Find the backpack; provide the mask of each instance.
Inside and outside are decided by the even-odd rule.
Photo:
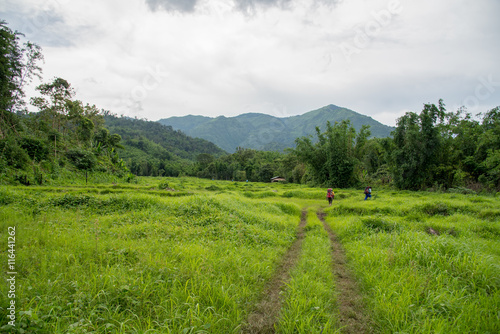
[[[327,194],[327,196],[328,198],[333,197],[333,190],[332,189],[328,189]]]
[[[364,191],[364,194],[369,194],[369,187],[366,187]]]

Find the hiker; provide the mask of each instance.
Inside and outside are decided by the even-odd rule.
[[[332,205],[332,201],[333,201],[335,195],[332,189],[330,187],[327,191],[327,198],[330,206]]]
[[[365,199],[363,200],[368,200],[366,199],[371,198],[371,194],[372,190],[370,186],[366,187],[364,192],[365,196]]]

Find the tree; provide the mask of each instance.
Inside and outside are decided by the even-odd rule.
[[[421,189],[432,184],[435,172],[440,163],[439,157],[442,143],[438,125],[438,120],[441,125],[446,115],[443,102],[440,99],[438,108],[435,104],[425,104],[423,109],[420,114],[409,112],[398,119],[396,129],[394,132],[394,139],[395,147],[392,158],[391,165],[395,183],[398,188],[416,190]]]
[[[64,121],[68,119],[66,117],[70,112],[72,107],[74,107],[73,103],[68,103],[71,99],[74,93],[69,82],[61,78],[55,78],[51,83],[39,85],[36,89],[44,96],[42,97],[31,98],[31,103],[40,110],[41,118],[49,124],[51,124],[52,128],[60,131]]]
[[[92,152],[84,150],[76,149],[71,149],[66,154],[67,158],[72,162],[75,167],[81,170],[85,170],[86,184],[87,182],[87,173],[93,169],[97,162],[95,156]]]
[[[6,137],[10,132],[15,131],[19,123],[18,119],[12,112],[13,108],[16,103],[16,97],[20,92],[21,88],[18,83],[18,78],[22,76],[23,67],[22,60],[22,52],[19,46],[19,37],[20,33],[14,32],[6,26],[6,22],[2,20],[0,23],[0,138]]]
[[[19,37],[24,35],[16,31],[14,33],[7,25],[5,21],[1,20],[0,23],[0,111],[3,121],[9,120],[9,114],[6,112],[20,112],[25,103],[23,99],[25,95],[24,90],[24,86],[32,81],[33,77],[41,78],[42,68],[37,64],[44,59],[41,51],[41,47],[31,42],[26,42],[22,48],[19,44]],[[4,121],[4,125],[10,123]]]
[[[339,123],[337,122],[332,126],[328,121],[326,131],[322,134],[318,127],[316,129],[318,140],[314,145],[309,137],[297,138],[295,153],[299,160],[307,165],[312,174],[315,183],[338,187],[348,187],[356,185],[358,181],[354,171],[359,162],[355,156],[356,147],[355,142],[356,132],[349,120],[345,120]],[[366,128],[360,138],[365,138],[367,128]],[[360,146],[365,140],[360,139]]]
[[[22,60],[22,52],[19,45],[19,37],[20,33],[14,32],[6,26],[6,22],[2,20],[0,23],[0,108],[5,118],[7,111],[11,111],[15,103],[15,97],[20,89],[18,82],[18,78],[22,76],[23,67]]]

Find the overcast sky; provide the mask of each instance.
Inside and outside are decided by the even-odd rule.
[[[420,112],[424,103],[437,103],[441,97],[450,111],[465,105],[471,113],[484,112],[500,104],[500,0],[188,0],[0,0],[0,19],[6,20],[10,28],[24,33],[27,39],[40,45],[45,56],[44,83],[58,76],[68,80],[77,91],[76,98],[118,114],[154,120],[190,114],[210,116],[232,116],[249,112],[258,112],[283,117],[301,114],[332,103],[372,117],[386,125],[396,125],[396,119],[408,111]]]

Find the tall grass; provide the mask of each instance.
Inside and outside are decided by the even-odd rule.
[[[497,199],[453,194],[411,194],[382,194],[376,201],[349,200],[327,210],[330,215],[327,221],[340,237],[346,249],[350,264],[361,281],[379,330],[384,333],[500,333],[500,258],[499,221],[496,211],[500,203]]]
[[[64,183],[34,187],[0,187],[0,255],[7,264],[7,226],[16,226],[16,299],[18,328],[3,328],[0,332],[25,333],[151,333],[238,333],[285,253],[295,239],[301,208],[307,205],[326,205],[326,190],[308,188],[301,186],[215,181],[190,178],[137,178],[133,182],[93,183],[86,186],[80,179],[71,184]],[[327,209],[327,221],[339,237],[347,252],[348,264],[360,282],[367,306],[378,331],[382,333],[500,333],[500,198],[473,195],[379,191],[374,190],[374,199],[365,202],[362,190],[337,190],[333,206]],[[280,333],[330,333],[336,331],[335,286],[331,266],[331,253],[328,236],[311,209],[308,214],[301,257],[283,294],[284,302],[276,328]],[[7,319],[7,283],[0,286],[0,319]]]
[[[139,192],[122,194],[79,193],[35,192],[18,189],[4,189],[0,192],[3,204],[0,208],[1,248],[5,251],[7,226],[17,226],[17,302],[21,324],[25,330],[30,326],[40,333],[126,333],[137,332],[160,333],[236,333],[280,259],[295,237],[295,230],[299,220],[299,208],[291,204],[276,205],[271,203],[251,201],[228,195],[193,195],[186,197],[165,198]],[[1,317],[5,320],[7,300],[6,285],[1,285]]]

